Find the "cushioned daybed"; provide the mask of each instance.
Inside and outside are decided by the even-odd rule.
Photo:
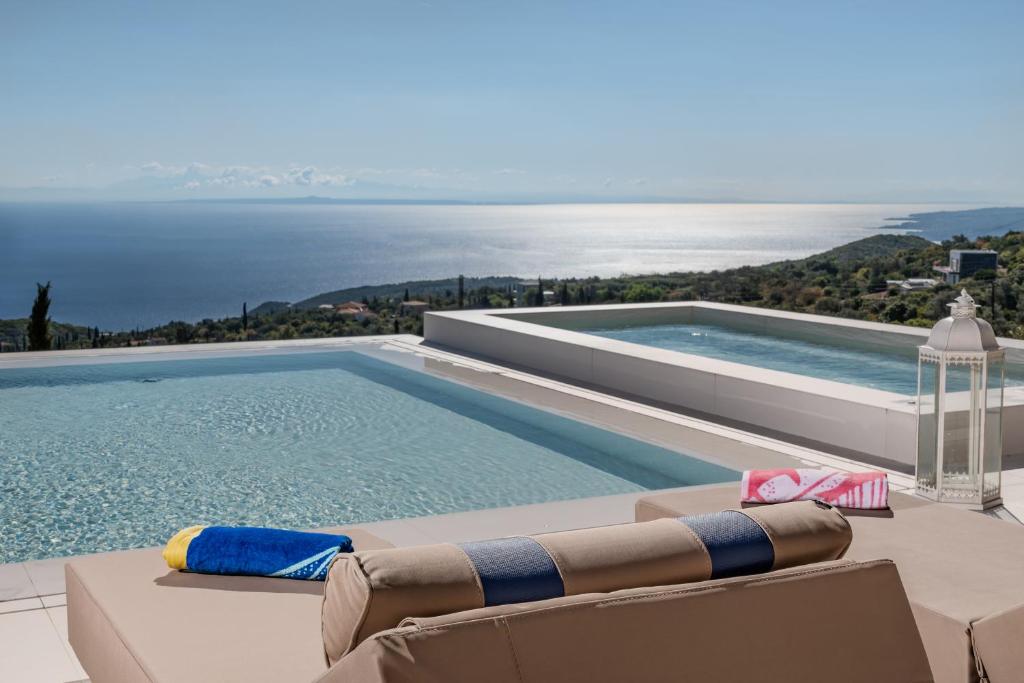
[[[847,517],[853,530],[853,540],[845,558],[856,560],[887,558],[894,560],[902,578],[937,682],[942,683],[985,681],[992,683],[1017,683],[1024,680],[1024,552],[1024,526],[902,494],[890,494],[891,513],[847,511]],[[702,513],[734,505],[740,493],[736,484],[656,494],[640,499],[636,505],[636,521]]]
[[[740,555],[755,559],[767,546],[728,542],[714,550],[721,527],[708,526],[703,537],[696,522],[616,526],[537,536],[532,539],[556,565],[565,596],[511,604],[496,604],[492,597],[519,581],[507,566],[489,566],[488,544],[422,546],[399,551],[360,530],[341,530],[353,537],[357,552],[335,561],[326,584],[279,579],[206,576],[169,571],[155,549],[74,559],[67,567],[70,641],[94,683],[161,682],[291,681],[323,683],[421,681],[742,681],[921,682],[933,679],[896,566],[884,559],[857,563],[841,559],[806,564],[806,557],[826,545],[825,557],[840,557],[849,544],[849,525],[833,510],[805,502],[811,524],[771,511],[793,534],[788,546],[776,541],[771,521],[737,513],[750,530],[767,533],[775,552],[761,574],[655,586],[678,571],[690,576],[713,575]],[[526,588],[536,590],[537,567],[515,551],[502,558],[530,575]],[[664,560],[697,557],[690,569]],[[600,586],[633,586],[609,592],[594,592]]]

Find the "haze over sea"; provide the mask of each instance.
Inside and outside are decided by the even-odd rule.
[[[176,320],[193,320],[239,314],[244,300],[251,308],[267,300],[295,301],[323,292],[353,286],[445,277],[499,275],[562,277],[721,269],[802,257],[877,233],[911,213],[970,208],[962,205],[744,204],[388,205],[258,204],[227,203],[186,203],[0,204],[0,318],[27,317],[37,282],[53,281],[52,319],[109,329],[143,328]]]

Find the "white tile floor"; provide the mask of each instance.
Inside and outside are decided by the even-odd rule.
[[[34,609],[0,615],[0,680],[25,683],[63,683],[87,679],[67,641],[67,625],[66,607],[59,607]]]

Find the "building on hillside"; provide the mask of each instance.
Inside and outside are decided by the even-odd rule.
[[[406,301],[401,304],[400,313],[403,316],[422,316],[424,312],[428,311],[431,308],[427,302],[416,300],[409,300],[411,301]]]
[[[516,306],[523,306],[527,305],[526,296],[528,290],[532,289],[536,290],[537,286],[537,281],[524,281],[515,282],[512,287],[515,300]]]
[[[337,304],[333,307],[338,314],[356,316],[367,311],[369,306],[360,302],[349,301],[341,304]]]
[[[931,278],[910,278],[903,280],[886,280],[887,287],[896,287],[904,291],[915,291],[933,288],[938,284],[938,280]]]
[[[997,270],[998,252],[991,250],[950,250],[949,266],[935,266],[936,271],[943,274],[945,281],[950,284],[956,284],[962,279],[971,277],[980,270]]]

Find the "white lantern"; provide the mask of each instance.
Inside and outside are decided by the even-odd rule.
[[[951,305],[951,315],[937,323],[931,331],[927,344],[919,347],[916,486],[918,494],[940,502],[964,504],[975,509],[984,509],[1000,504],[1002,456],[1002,420],[1004,369],[1004,351],[999,347],[990,323],[977,318],[977,306],[966,290],[962,290],[961,295]]]

